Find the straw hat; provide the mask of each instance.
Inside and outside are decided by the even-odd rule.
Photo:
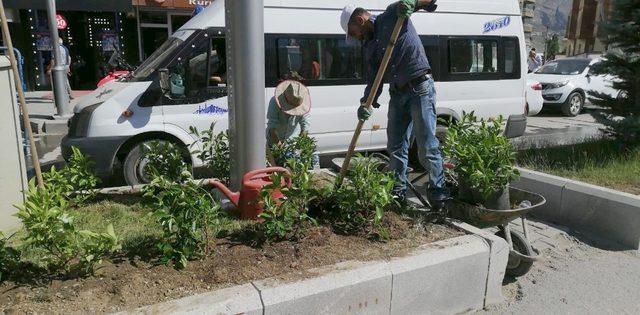
[[[300,82],[292,80],[285,80],[278,85],[275,90],[275,100],[280,109],[286,114],[294,116],[301,116],[307,114],[311,108],[311,102],[308,88]]]

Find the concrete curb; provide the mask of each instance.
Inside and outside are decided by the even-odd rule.
[[[487,241],[490,247],[490,254],[488,270],[488,275],[486,283],[486,295],[484,305],[485,307],[494,304],[498,304],[504,301],[504,297],[502,293],[502,283],[504,279],[507,265],[510,248],[506,240],[487,231],[457,220],[450,220],[449,223],[467,232],[481,237]]]
[[[394,259],[389,263],[393,278],[390,314],[458,314],[483,309],[485,299],[490,257],[490,249],[487,243],[481,238],[475,235],[469,235],[432,244],[407,257]]]
[[[148,314],[238,314],[257,315],[262,314],[262,304],[260,296],[253,285],[248,284],[232,287],[201,294],[195,295],[176,300],[164,302],[135,310],[122,312],[117,314],[135,314],[137,315]]]
[[[599,237],[613,241],[636,250],[640,250],[640,196],[635,195],[543,173],[520,168],[521,176],[519,181],[512,183],[512,186],[518,188],[538,193],[544,196],[547,200],[546,204],[532,212],[531,216],[550,222],[589,232]]]
[[[495,288],[501,286],[508,251],[500,250],[502,244],[481,230],[478,235],[468,235],[424,245],[406,257],[395,258],[390,261],[362,262],[348,262],[309,271],[319,275],[314,278],[288,283],[273,279],[257,281],[253,283],[157,304],[121,314],[167,314],[171,313],[230,314],[244,313],[251,314],[389,314],[426,313],[458,313],[481,309],[489,304],[497,302]],[[498,271],[503,261],[502,271]]]

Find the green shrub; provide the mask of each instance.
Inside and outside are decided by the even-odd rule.
[[[311,176],[306,170],[301,173],[295,174],[288,174],[276,173],[271,176],[272,184],[266,186],[262,189],[261,194],[264,210],[260,215],[263,220],[264,233],[267,240],[274,241],[289,239],[297,239],[304,233],[305,223],[309,223],[316,224],[316,221],[308,215],[309,205],[317,196],[311,186]],[[272,194],[274,190],[278,190],[283,194],[285,198],[281,200],[274,200]],[[287,185],[291,181],[291,186]]]
[[[154,210],[150,213],[163,230],[163,238],[157,245],[163,256],[159,262],[164,263],[173,262],[176,269],[184,269],[189,261],[209,253],[208,245],[215,235],[208,229],[218,218],[220,207],[207,192],[197,183],[191,180],[186,180],[182,182],[175,182],[164,176],[159,176],[143,188],[144,196],[148,205]]]
[[[7,245],[8,239],[9,238],[5,238],[4,234],[0,231],[0,282],[4,281],[8,275],[15,271],[18,267],[18,263],[20,259],[20,253],[15,249]]]
[[[323,193],[323,206],[332,220],[332,224],[338,231],[351,234],[379,235],[383,237],[387,234],[381,225],[385,210],[389,206],[395,204],[392,192],[395,182],[394,174],[379,171],[381,164],[377,160],[364,158],[361,156],[357,159],[352,160],[352,168],[347,175],[345,182],[338,187],[327,188]]]
[[[63,197],[59,195],[59,191],[50,188],[51,183],[42,187],[37,187],[32,180],[25,204],[16,206],[19,210],[15,216],[21,219],[26,233],[23,238],[24,246],[38,250],[42,252],[41,261],[50,272],[80,270],[87,272],[92,272],[95,265],[101,262],[104,257],[120,248],[118,239],[112,225],[108,225],[105,233],[97,233],[85,230],[77,230],[73,221],[73,217],[69,215],[69,202]]]
[[[279,144],[274,144],[271,149],[271,153],[277,165],[283,166],[289,169],[294,174],[301,174],[313,168],[314,153],[316,150],[316,140],[304,133],[299,136],[289,139]]]
[[[230,180],[230,160],[229,137],[228,131],[221,132],[216,134],[214,130],[215,123],[212,123],[209,129],[204,131],[200,132],[194,127],[190,127],[190,132],[198,138],[202,146],[202,150],[194,150],[192,153],[197,155],[203,162],[211,172],[213,177],[218,179],[225,184],[229,184]],[[197,143],[197,142],[191,145],[194,147]]]
[[[446,157],[452,160],[455,165],[454,171],[460,181],[468,185],[473,190],[479,193],[483,200],[477,200],[483,202],[493,194],[518,178],[519,173],[515,167],[516,152],[502,132],[501,127],[503,121],[501,117],[491,122],[480,119],[479,121],[473,112],[464,114],[462,121],[450,126],[447,131],[446,141],[443,145],[443,151]]]
[[[264,211],[260,216],[263,220],[264,233],[267,239],[273,241],[285,239],[296,239],[304,233],[305,223],[317,224],[315,220],[308,215],[310,203],[317,198],[317,194],[312,185],[310,170],[313,164],[313,155],[316,149],[315,140],[303,133],[301,136],[293,138],[272,147],[272,157],[290,171],[290,174],[277,173],[271,176],[272,184],[265,186],[261,193]],[[274,190],[279,190],[284,196],[284,200],[274,200],[271,195]],[[290,187],[287,183],[291,183]]]
[[[155,140],[144,143],[143,147],[143,156],[147,163],[145,166],[145,171],[150,175],[152,179],[161,176],[173,181],[180,182],[191,177],[190,168],[185,162],[184,151],[178,146],[172,142],[160,140]]]
[[[43,178],[45,185],[49,191],[70,201],[72,205],[81,205],[94,198],[96,193],[95,189],[100,182],[99,178],[95,175],[95,164],[90,158],[85,155],[76,147],[72,147],[72,154],[66,166],[58,171],[54,167],[48,172],[43,173]]]

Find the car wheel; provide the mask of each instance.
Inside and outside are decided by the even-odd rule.
[[[581,93],[577,92],[572,92],[569,96],[566,101],[562,106],[562,111],[565,116],[574,117],[578,115],[582,111],[584,104],[584,99]]]

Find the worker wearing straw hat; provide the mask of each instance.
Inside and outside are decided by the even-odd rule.
[[[308,131],[309,125],[309,114],[311,107],[311,102],[308,88],[301,83],[293,80],[285,80],[276,87],[274,96],[271,100],[268,108],[267,119],[267,142],[270,148],[273,144],[277,144],[298,136]]]
[[[285,80],[276,87],[274,96],[270,101],[267,114],[267,144],[269,149],[274,145],[283,143],[289,139],[297,137],[308,132],[309,126],[309,113],[311,109],[311,101],[308,88],[300,82],[293,80]],[[282,161],[274,161],[268,149],[267,152],[271,165],[282,164]],[[314,168],[317,163],[317,156],[314,156]]]

